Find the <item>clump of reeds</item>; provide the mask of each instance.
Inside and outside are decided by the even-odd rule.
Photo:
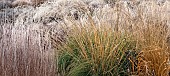
[[[130,73],[131,67],[131,63],[129,59],[130,55],[134,48],[135,44],[135,42],[130,40],[130,36],[129,38],[127,35],[117,31],[114,31],[113,27],[105,24],[99,26],[92,21],[94,20],[89,20],[90,23],[87,23],[83,25],[76,24],[71,27],[70,29],[72,29],[68,35],[66,42],[58,49],[60,50],[58,63],[59,67],[59,71],[62,75],[77,76],[81,75],[85,76],[100,75],[105,75],[109,76],[116,75],[127,75]]]

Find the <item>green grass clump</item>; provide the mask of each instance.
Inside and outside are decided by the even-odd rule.
[[[68,35],[66,42],[59,48],[59,58],[58,62],[59,70],[60,74],[65,76],[116,76],[120,75],[122,76],[130,74],[132,67],[131,63],[129,59],[132,53],[129,51],[133,51],[135,48],[135,41],[131,41],[130,37],[127,37],[126,34],[116,31],[113,30],[111,26],[110,27],[107,25],[98,26],[93,24],[88,24],[90,25],[84,25],[80,27],[81,26],[77,25],[73,26],[71,31]]]

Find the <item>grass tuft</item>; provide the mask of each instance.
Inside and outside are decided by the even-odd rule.
[[[131,52],[129,51],[133,51],[135,45],[134,41],[131,41],[130,38],[120,32],[117,32],[110,28],[104,27],[109,25],[103,25],[99,26],[94,24],[92,25],[86,25],[86,24],[78,28],[79,25],[77,25],[73,26],[71,31],[66,41],[60,48],[60,54],[61,52],[59,59],[59,69],[61,73],[64,73],[64,75],[75,76],[79,76],[79,73],[82,73],[83,76],[89,75],[102,76],[123,75],[128,75],[131,69],[131,64],[129,60],[129,59]],[[90,21],[88,22],[92,22],[94,21]]]

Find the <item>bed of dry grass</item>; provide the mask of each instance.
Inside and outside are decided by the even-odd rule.
[[[170,13],[170,2],[166,2],[162,4],[155,1],[132,1],[128,2],[119,0],[115,3],[111,1],[109,2],[100,0],[96,1],[85,0],[81,1],[77,0],[70,0],[66,1],[60,0],[56,0],[56,2],[47,2],[38,7],[33,7],[29,6],[23,7],[18,7],[14,8],[13,15],[10,15],[13,22],[4,23],[5,20],[0,19],[1,23],[0,28],[0,76],[52,76],[67,75],[71,76],[94,75],[98,76],[103,75],[111,76],[114,75],[128,75],[151,76],[169,76],[169,71],[170,67],[169,62],[169,48],[170,44],[169,39]],[[7,18],[7,22],[11,18]],[[4,14],[5,17],[9,16]]]

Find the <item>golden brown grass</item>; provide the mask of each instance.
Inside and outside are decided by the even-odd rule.
[[[170,23],[169,2],[168,2],[163,5],[158,5],[153,1],[144,1],[139,4],[134,0],[130,3],[125,2],[117,0],[114,8],[107,5],[102,4],[98,5],[94,3],[95,5],[88,3],[83,3],[83,1],[64,1],[60,0],[59,3],[47,4],[43,4],[42,6],[35,8],[31,7],[31,9],[23,8],[23,13],[19,15],[14,25],[9,25],[7,24],[0,26],[0,76],[10,76],[14,75],[19,76],[52,76],[56,75],[56,64],[55,60],[60,68],[57,68],[62,75],[70,75],[74,76],[76,75],[80,76],[85,75],[107,75],[109,76],[126,74],[127,75],[152,76],[168,76],[169,70],[170,69],[169,58],[170,44],[168,36]],[[62,42],[64,42],[60,49],[59,47],[56,52],[58,57],[59,52],[59,59],[61,56],[61,61],[57,59],[54,58],[54,47]],[[63,40],[65,35],[61,34],[66,32],[59,29],[60,25],[66,25],[67,27],[68,40]],[[75,19],[75,10],[78,16],[78,19]],[[61,20],[57,22],[54,21],[61,17]],[[48,18],[54,18],[53,21]],[[81,73],[83,75],[78,75]],[[35,20],[35,22],[31,21]]]
[[[146,29],[141,32],[140,37],[144,37],[140,39],[144,39],[138,42],[141,44],[141,53],[139,54],[138,67],[138,71],[139,75],[143,76],[144,75],[151,76],[149,75],[160,76],[169,76],[169,52],[167,42],[168,28],[167,23],[163,21],[158,21],[162,19],[151,19],[156,21],[149,22],[151,21],[149,20],[148,19],[149,23],[150,24],[148,24]]]

